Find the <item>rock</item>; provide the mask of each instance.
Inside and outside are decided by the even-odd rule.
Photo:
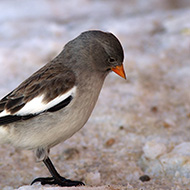
[[[148,141],[143,148],[144,153],[145,157],[150,159],[154,159],[164,154],[165,152],[166,154],[167,149],[165,145],[163,143],[159,143],[152,141]]]
[[[90,172],[86,174],[85,180],[86,184],[94,186],[96,186],[101,183],[101,176],[99,172],[97,171],[95,172]]]
[[[158,157],[157,156],[153,156],[149,152],[149,157],[147,157],[147,153],[142,156],[141,159],[140,164],[143,169],[145,173],[156,176],[163,176],[172,178],[176,178],[182,179],[188,183],[189,183],[189,181],[184,179],[186,179],[190,178],[190,142],[184,142],[174,147],[173,150],[168,153],[162,154],[162,156]]]

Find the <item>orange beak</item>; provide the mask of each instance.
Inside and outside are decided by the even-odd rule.
[[[123,65],[119,65],[121,66],[118,66],[111,68],[111,70],[123,78],[126,79],[126,75],[124,70]]]

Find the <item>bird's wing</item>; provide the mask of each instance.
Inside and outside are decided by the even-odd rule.
[[[49,63],[31,76],[22,83],[14,90],[2,99],[0,101],[0,125],[4,125],[15,121],[27,119],[31,118],[44,112],[53,112],[58,110],[68,105],[71,101],[76,91],[75,79],[75,75],[72,71],[65,67],[60,63],[52,64],[54,63]]]

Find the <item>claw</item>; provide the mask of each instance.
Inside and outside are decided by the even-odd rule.
[[[54,185],[58,185],[63,187],[78,186],[84,186],[85,184],[83,182],[79,181],[74,181],[67,179],[66,179],[62,177],[59,179],[55,179],[52,177],[48,177],[46,178],[38,178],[34,179],[32,183],[30,184],[32,185],[37,182],[40,182],[42,186],[43,185],[47,185],[45,184]]]
[[[84,186],[85,184],[83,182],[79,181],[73,181],[69,179],[67,179],[59,175],[59,174],[54,167],[50,159],[49,158],[48,156],[44,161],[43,159],[43,161],[52,175],[53,177],[42,178],[38,178],[34,179],[32,183],[31,184],[31,185],[37,182],[39,182],[43,185],[47,184],[52,185],[58,185],[63,187],[78,186]]]
[[[48,184],[53,184],[54,182],[54,178],[52,177],[43,178],[41,177],[42,178],[37,178],[32,181],[31,185],[35,184],[33,183],[39,182],[43,185]]]

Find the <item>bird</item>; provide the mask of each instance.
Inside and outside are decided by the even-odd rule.
[[[38,182],[43,185],[47,184],[51,185],[66,186],[78,186],[85,184],[80,181],[74,181],[65,178],[60,175],[55,168],[49,156],[50,149],[54,146],[66,140],[78,131],[84,126],[91,114],[94,108],[105,79],[108,74],[112,71],[123,78],[126,79],[123,63],[124,59],[124,53],[122,45],[116,36],[112,33],[99,30],[89,30],[83,32],[74,39],[68,42],[57,56],[25,80],[12,91],[0,100],[0,144],[8,143],[15,147],[24,149],[33,150],[37,161],[43,161],[50,173],[52,177],[40,177],[33,180],[31,185]]]

